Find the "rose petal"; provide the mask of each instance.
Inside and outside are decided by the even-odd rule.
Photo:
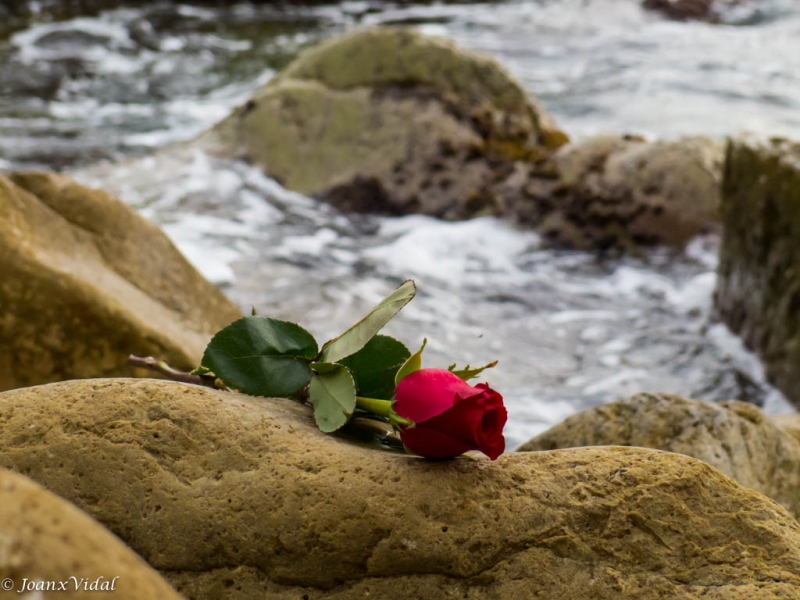
[[[471,397],[482,393],[479,389],[474,388],[454,374],[448,371],[439,369],[423,369],[410,374],[402,379],[397,386],[393,408],[398,415],[417,423],[422,423],[448,410],[459,400]]]
[[[502,397],[491,389],[481,390],[479,395],[464,399],[458,402],[449,410],[425,422],[425,430],[435,430],[451,438],[460,440],[471,449],[479,450],[494,460],[505,451],[505,442],[502,432],[507,419],[507,412],[502,403]]]
[[[477,449],[463,441],[449,436],[443,433],[422,425],[401,431],[401,440],[408,449],[417,455],[429,458],[450,458],[459,456],[470,450]]]

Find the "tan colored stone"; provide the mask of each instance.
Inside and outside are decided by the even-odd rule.
[[[0,393],[0,464],[28,475],[91,513],[115,532],[182,591],[193,598],[404,598],[437,599],[450,596],[479,599],[578,598],[594,599],[703,598],[735,599],[800,598],[800,525],[780,506],[695,459],[655,450],[611,447],[510,454],[493,463],[476,455],[450,461],[430,461],[356,445],[344,434],[329,437],[316,430],[309,407],[283,400],[254,398],[169,382],[149,380],[98,380],[69,382]]]
[[[539,159],[568,140],[516,81],[493,60],[461,50],[446,40],[421,35],[409,29],[386,27],[360,30],[325,42],[304,52],[281,74],[257,91],[253,98],[200,138],[199,144],[218,156],[247,158],[291,190],[320,197],[345,210],[399,214],[419,212],[452,220],[498,211],[491,187],[519,160]]]
[[[684,454],[702,460],[743,485],[772,498],[783,506],[796,517],[800,516],[800,421],[786,417],[774,421],[752,404],[734,401],[711,404],[668,394],[638,394],[626,400],[595,407],[572,416],[521,446],[520,451],[550,450],[573,447],[617,445],[651,448]]]
[[[215,332],[240,316],[239,310],[189,264],[158,227],[136,214],[131,208],[101,191],[85,188],[65,176],[44,173],[16,173],[0,179],[0,259],[0,358],[0,390],[66,379],[134,373],[125,363],[129,353],[160,356],[178,367],[196,367],[207,342]]]
[[[551,244],[579,249],[608,249],[635,250],[641,246],[658,244],[680,246],[699,234],[716,226],[719,221],[720,188],[724,148],[722,141],[701,137],[690,137],[672,141],[648,141],[636,136],[601,135],[561,147],[546,164],[533,167],[523,195],[519,195],[520,185],[513,185],[506,191],[508,210],[519,222],[536,227]]]
[[[0,580],[3,586],[0,596],[25,600],[44,599],[84,600],[107,596],[122,600],[179,600],[180,596],[149,566],[103,527],[80,510],[21,475],[0,469]],[[66,588],[61,590],[57,582],[63,582]],[[36,591],[38,586],[43,590],[50,586],[50,591]]]

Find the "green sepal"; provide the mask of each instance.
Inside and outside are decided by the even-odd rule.
[[[210,376],[208,377],[214,376],[213,372],[208,368],[201,365],[197,368],[191,371],[191,375],[200,376]]]
[[[385,298],[377,305],[362,319],[338,337],[327,342],[323,347],[319,357],[320,362],[337,363],[343,359],[358,352],[413,298],[416,292],[416,288],[413,280],[407,280],[402,284],[391,294]]]
[[[344,426],[350,419],[355,411],[356,403],[356,391],[354,379],[349,370],[341,364],[318,362],[311,364],[311,378],[308,391],[308,399],[314,409],[314,415],[317,425],[322,432],[330,433]]]
[[[341,360],[340,363],[348,368],[353,376],[356,384],[357,395],[372,398],[387,400],[393,398],[395,386],[395,376],[400,368],[410,356],[410,352],[406,346],[394,338],[383,335],[376,335],[358,352]]]
[[[420,349],[408,358],[398,370],[395,376],[395,386],[397,386],[401,380],[412,373],[422,369],[422,355],[427,343],[427,338],[424,338]]]
[[[475,368],[471,368],[469,364],[463,369],[456,369],[456,364],[454,363],[448,367],[448,370],[463,380],[468,381],[480,375],[484,370],[495,367],[499,361],[496,360],[481,367]]]
[[[217,333],[209,343],[202,359],[200,368],[210,370],[229,387],[250,395],[270,397],[290,397],[300,392],[309,382],[311,375],[309,364],[318,352],[318,345],[310,333],[294,323],[256,316],[239,319]]]

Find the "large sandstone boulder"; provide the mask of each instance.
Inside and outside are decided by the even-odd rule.
[[[724,144],[720,141],[703,137],[689,137],[676,140],[648,142],[637,136],[600,135],[562,147],[548,160],[521,169],[504,183],[507,212],[519,223],[536,228],[551,245],[579,249],[608,249],[635,250],[644,245],[681,245],[718,223]]]
[[[0,327],[0,390],[66,379],[134,374],[126,364],[128,353],[159,356],[183,368],[196,366],[211,335],[241,315],[236,307],[190,265],[157,226],[138,216],[132,209],[101,191],[88,189],[61,175],[38,173],[18,173],[0,177]]]
[[[614,445],[653,448],[682,454],[702,460],[743,485],[772,498],[783,506],[796,517],[800,516],[800,421],[784,418],[776,422],[767,418],[761,410],[751,404],[734,401],[713,404],[691,400],[668,394],[639,394],[626,400],[595,407],[572,416],[521,446],[519,451],[541,451],[583,446],[599,446]]]
[[[27,475],[88,511],[123,539],[191,598],[365,598],[572,598],[601,599],[694,598],[747,599],[800,598],[800,525],[779,505],[692,458],[653,450],[612,447],[510,454],[493,463],[476,455],[449,461],[429,461],[355,444],[346,434],[327,436],[316,430],[309,407],[285,400],[261,399],[169,382],[149,380],[98,380],[68,382],[0,393],[0,464]]]
[[[0,469],[0,567],[1,595],[9,598],[86,600],[107,595],[116,599],[143,600],[179,600],[180,596],[140,558],[103,527],[80,510],[21,475]],[[48,591],[42,592],[50,582],[55,582]],[[59,589],[59,582],[64,582],[64,590]]]
[[[767,377],[795,404],[800,406],[800,144],[779,139],[761,140],[751,137],[743,137],[729,141],[722,192],[722,210],[724,229],[721,247],[715,302],[719,315],[732,331],[740,335],[745,344],[759,354],[765,365]]]
[[[448,41],[421,35],[406,28],[364,29],[320,44],[302,54],[284,72],[257,91],[253,98],[199,140],[202,146],[221,156],[247,158],[291,190],[321,197],[346,210],[401,214],[416,212],[455,219],[499,210],[490,187],[510,169],[515,160],[538,158],[567,140],[540,107],[495,61],[458,49]]]

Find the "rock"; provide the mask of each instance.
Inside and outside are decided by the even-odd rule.
[[[712,228],[719,219],[719,196],[724,148],[722,142],[704,137],[689,137],[677,140],[648,142],[637,136],[601,135],[562,147],[551,158],[508,180],[505,185],[505,211],[513,216],[518,223],[537,228],[551,245],[579,249],[610,249],[635,250],[644,245],[682,245],[697,235]]]
[[[668,394],[638,394],[626,400],[595,407],[572,416],[521,446],[519,451],[538,451],[584,446],[604,446],[611,445],[643,447],[675,452],[699,459],[742,484],[775,500],[796,517],[800,515],[800,420],[796,430],[791,430],[795,422],[774,422],[753,405],[735,401],[711,404]]]
[[[329,437],[316,430],[308,407],[285,400],[261,399],[169,382],[149,380],[96,380],[67,382],[0,393],[0,464],[25,474],[83,508],[115,532],[189,598],[209,598],[421,598],[584,598],[591,599],[704,598],[735,599],[800,598],[800,526],[782,507],[693,458],[647,449],[608,447],[510,454],[493,463],[476,455],[450,461],[428,461],[355,444],[344,434]]]
[[[767,377],[795,405],[800,406],[800,274],[800,219],[800,144],[779,139],[763,141],[753,137],[742,137],[729,142],[722,192],[722,212],[724,232],[721,244],[715,304],[721,318],[733,332],[741,336],[744,343],[759,354],[764,363]]]
[[[660,12],[665,16],[671,19],[682,21],[689,20],[698,20],[714,22],[718,20],[716,9],[717,0],[643,0],[642,5],[646,9]]]
[[[773,17],[779,6],[754,0],[642,0],[643,8],[658,12],[667,18],[679,21],[689,21],[693,20],[731,25],[753,25],[761,23]]]
[[[159,356],[179,368],[196,367],[207,342],[215,332],[240,316],[238,309],[188,263],[157,226],[138,216],[132,209],[101,191],[88,189],[61,175],[38,173],[18,173],[0,177],[0,269],[3,274],[0,285],[0,390],[66,379],[134,374],[126,364],[128,353]]]
[[[324,43],[305,52],[243,106],[194,143],[214,155],[250,160],[287,188],[323,199],[345,211],[397,214],[420,213],[451,220],[489,214],[507,217],[520,225],[540,230],[549,244],[570,248],[638,250],[642,245],[681,245],[717,221],[723,147],[720,141],[696,136],[674,141],[647,142],[635,136],[599,136],[573,145],[536,103],[496,62],[458,49],[448,41],[422,36],[404,28],[364,29]]]
[[[284,72],[257,91],[254,97],[198,140],[201,146],[220,156],[245,158],[261,166],[265,172],[291,190],[320,197],[345,210],[397,214],[417,212],[449,219],[458,219],[498,211],[491,186],[512,170],[514,161],[538,159],[568,139],[520,86],[495,61],[460,50],[447,40],[423,36],[407,28],[364,29],[323,43],[303,53]]]
[[[87,600],[105,592],[119,599],[144,600],[150,599],[169,600],[180,598],[158,574],[102,526],[78,509],[23,476],[0,469],[0,579],[9,598],[13,596],[31,600],[35,598]],[[52,592],[43,594],[35,588],[49,582],[65,582],[65,590],[60,590],[55,585]],[[34,586],[29,593],[17,593],[28,586]]]

